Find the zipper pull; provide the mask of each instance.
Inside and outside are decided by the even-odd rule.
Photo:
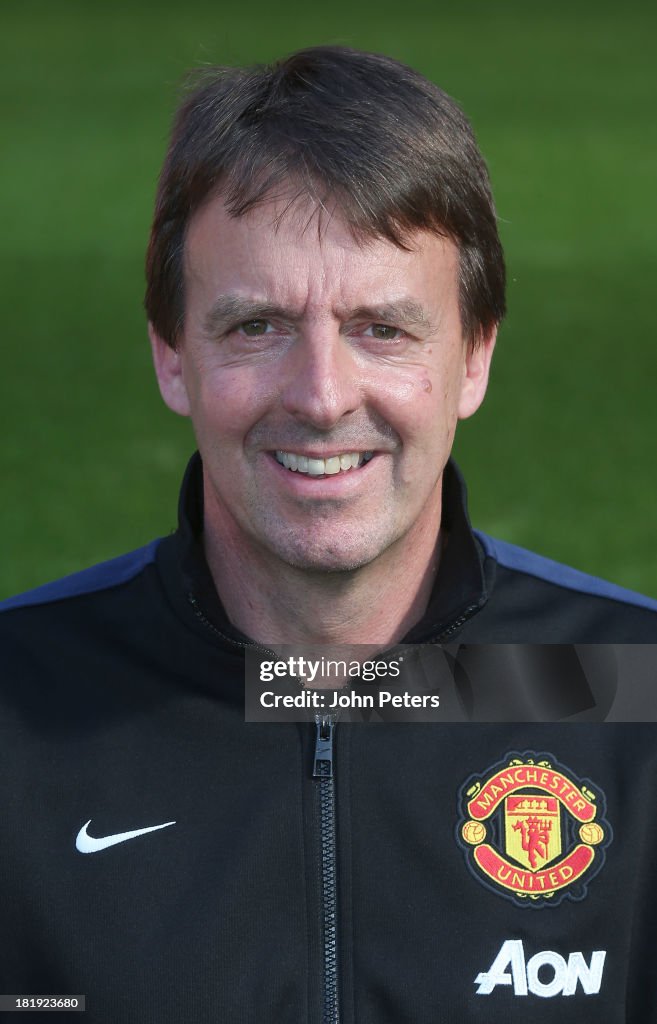
[[[316,716],[316,737],[312,778],[333,778],[333,740],[335,721],[331,716]]]

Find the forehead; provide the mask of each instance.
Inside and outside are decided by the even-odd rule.
[[[445,302],[448,297],[458,301],[458,249],[451,240],[428,231],[418,231],[408,236],[405,250],[385,238],[357,239],[337,207],[324,207],[309,198],[300,200],[270,199],[238,218],[229,215],[221,197],[214,197],[192,219],[186,235],[184,266],[188,296],[212,298],[213,293],[228,292],[263,298],[305,308],[309,303],[340,299],[345,302],[414,296],[422,301]]]

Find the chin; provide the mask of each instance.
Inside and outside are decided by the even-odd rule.
[[[280,560],[293,568],[313,573],[323,574],[338,573],[350,573],[362,568],[371,563],[388,547],[387,543],[383,544],[363,543],[362,536],[352,540],[343,538],[341,543],[332,543],[322,542],[320,538],[300,540],[291,543],[292,538],[287,538],[287,543],[271,548]]]

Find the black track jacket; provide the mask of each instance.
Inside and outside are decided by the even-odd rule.
[[[195,457],[183,485],[178,532],[145,548],[4,603],[0,619],[0,994],[29,997],[86,995],[86,1013],[62,1009],[57,1019],[102,1024],[511,1024],[657,1023],[657,808],[657,744],[654,724],[595,724],[584,714],[564,723],[456,724],[343,723],[251,724],[243,721],[244,637],[230,625],[218,601],[199,541],[202,503],[199,457]],[[450,537],[426,614],[405,643],[631,645],[657,643],[657,603],[471,531],[462,483],[451,465],[445,474],[443,522]],[[44,1020],[27,1009],[0,1019]]]

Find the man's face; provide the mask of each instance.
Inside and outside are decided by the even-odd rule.
[[[347,571],[371,563],[392,547],[401,553],[419,538],[436,540],[440,521],[441,476],[452,446],[457,420],[474,412],[483,399],[494,338],[487,338],[474,350],[462,337],[459,314],[458,253],[452,241],[418,231],[408,252],[383,239],[357,243],[339,215],[318,218],[311,205],[298,204],[288,210],[272,199],[238,220],[228,215],[220,198],[205,205],[190,223],[185,247],[186,319],[178,350],[174,352],[151,331],[157,372],[164,400],[177,412],[191,416],[204,465],[205,532],[258,559],[318,571]]]

